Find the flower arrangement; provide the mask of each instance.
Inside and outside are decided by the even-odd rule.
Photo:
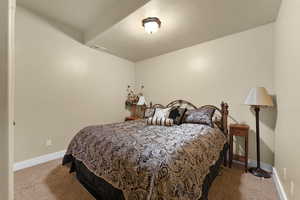
[[[128,93],[127,98],[125,102],[125,106],[128,108],[129,108],[133,105],[137,103],[139,99],[139,95],[134,93],[134,90],[130,88],[132,87],[128,85],[127,91]]]

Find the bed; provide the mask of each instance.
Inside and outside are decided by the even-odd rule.
[[[227,127],[228,107],[227,103],[222,103],[221,108],[211,105],[205,105],[205,107],[213,107],[216,111],[215,127],[199,124],[192,124],[186,123],[179,125],[167,127],[165,126],[149,126],[144,119],[111,124],[90,126],[83,129],[77,133],[70,143],[66,153],[63,159],[63,165],[70,164],[70,172],[75,172],[78,180],[97,200],[168,200],[172,199],[189,200],[206,200],[207,198],[209,189],[213,181],[218,174],[223,162],[226,166],[228,144],[227,143],[227,137],[228,131]],[[153,105],[152,107],[171,107],[175,106],[184,107],[188,109],[198,109],[192,103],[182,100],[176,100],[165,106],[158,104]]]

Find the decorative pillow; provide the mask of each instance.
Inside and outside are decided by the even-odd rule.
[[[150,125],[154,125],[169,126],[173,126],[174,124],[174,123],[173,119],[167,118],[157,118],[151,117],[153,118],[148,118],[147,120],[147,124]]]
[[[145,109],[144,118],[146,118],[153,117],[155,110],[155,108],[147,108]]]
[[[184,108],[175,107],[173,108],[172,108],[170,112],[169,117],[170,118],[174,120],[174,124],[180,125],[182,122],[184,115],[187,110],[188,109]]]
[[[172,108],[157,108],[156,107],[155,112],[153,116],[153,118],[159,118],[157,119],[163,118],[167,118],[169,117],[170,109]]]
[[[193,123],[209,125],[209,126],[214,127],[212,118],[214,114],[215,110],[215,108],[209,107],[203,107],[198,109],[192,110],[187,110],[183,120],[183,123]]]

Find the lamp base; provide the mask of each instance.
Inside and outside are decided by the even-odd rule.
[[[249,171],[251,173],[255,176],[260,177],[267,178],[271,178],[271,174],[268,172],[260,168],[256,168],[258,167],[254,168],[250,168]]]

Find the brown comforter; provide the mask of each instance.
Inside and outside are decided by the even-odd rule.
[[[86,127],[79,132],[72,140],[65,155],[71,155],[78,160],[83,162],[86,167],[97,176],[101,177],[116,188],[122,189],[125,199],[130,200],[197,200],[201,197],[202,185],[205,177],[209,172],[209,167],[216,162],[223,147],[226,142],[225,137],[218,128],[211,128],[205,125],[191,124],[183,124],[179,126],[166,127],[164,126],[147,126],[144,120]]]

